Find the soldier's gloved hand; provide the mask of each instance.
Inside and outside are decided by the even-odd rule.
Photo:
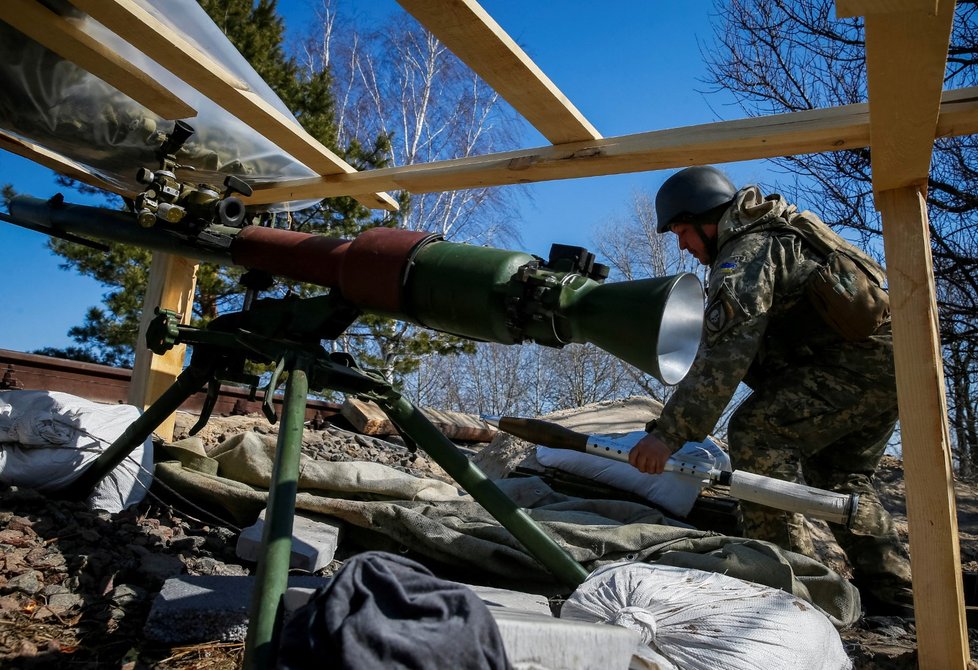
[[[673,453],[666,444],[653,434],[648,434],[632,447],[629,453],[629,463],[641,471],[650,474],[661,474],[664,470],[666,462]]]

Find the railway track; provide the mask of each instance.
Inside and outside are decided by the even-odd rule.
[[[96,402],[115,403],[126,403],[132,370],[0,349],[0,390],[23,389],[54,391],[64,392]],[[261,411],[261,401],[250,399],[250,388],[223,384],[213,414],[218,415],[243,415]],[[341,405],[337,403],[311,399],[306,404],[306,419],[312,421],[329,419],[339,414]],[[199,414],[206,397],[205,392],[199,392],[187,400],[179,409]],[[281,400],[277,397],[274,402],[280,408]]]

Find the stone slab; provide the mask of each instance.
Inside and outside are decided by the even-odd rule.
[[[341,522],[320,517],[313,519],[296,512],[293,522],[293,534],[289,568],[304,570],[311,573],[323,568],[332,561],[339,543],[342,526]],[[244,529],[239,536],[236,547],[236,555],[247,561],[257,562],[261,554],[262,542],[266,510],[263,510],[255,524]]]
[[[216,640],[225,642],[243,641],[246,635],[254,578],[246,576],[197,576],[183,575],[165,581],[161,590],[154,600],[144,628],[145,638],[158,642],[170,644],[187,644]],[[324,582],[324,578],[309,576],[290,576],[288,583],[290,587],[316,588]]]
[[[523,612],[543,616],[552,616],[548,599],[545,596],[477,585],[462,584],[475,592],[491,611],[495,609],[504,609]],[[285,606],[287,611],[292,612],[306,604],[312,597],[318,587],[290,587],[285,594]],[[324,579],[323,585],[329,580]]]

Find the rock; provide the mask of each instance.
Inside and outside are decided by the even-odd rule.
[[[244,576],[249,574],[249,570],[243,566],[221,562],[211,557],[192,558],[187,565],[189,573],[197,575],[222,576]]]
[[[179,558],[169,555],[148,553],[140,559],[139,569],[141,573],[150,578],[161,582],[171,577],[181,574],[184,569],[184,564]]]
[[[83,604],[84,600],[81,596],[69,592],[54,594],[48,598],[48,607],[57,607],[64,611]]]
[[[28,658],[37,656],[38,652],[37,646],[32,642],[28,640],[21,640],[17,645],[15,652],[16,656],[24,657],[28,657]]]
[[[0,544],[16,547],[20,547],[30,543],[30,538],[29,540],[21,530],[6,529],[1,531],[0,532]]]
[[[125,607],[145,599],[147,594],[146,590],[134,585],[126,584],[122,584],[115,587],[108,595],[109,600],[118,606]]]
[[[21,516],[12,516],[7,525],[7,529],[19,531],[31,537],[36,536],[36,533],[34,532],[32,527],[33,523],[31,520]]]
[[[19,591],[26,594],[31,595],[38,593],[44,585],[38,577],[36,572],[32,570],[13,577],[8,580],[4,590],[11,591]]]
[[[192,552],[201,548],[204,544],[206,540],[204,537],[198,536],[185,536],[171,540],[170,547],[176,551],[183,552],[183,551]]]

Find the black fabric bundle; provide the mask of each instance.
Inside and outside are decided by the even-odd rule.
[[[325,587],[319,590],[307,604],[296,612],[283,628],[277,666],[284,670],[304,670],[331,668],[357,670],[380,668],[387,670],[408,669],[511,670],[498,629],[487,607],[473,591],[463,585],[437,578],[425,567],[402,556],[381,552],[367,552],[350,559]]]

